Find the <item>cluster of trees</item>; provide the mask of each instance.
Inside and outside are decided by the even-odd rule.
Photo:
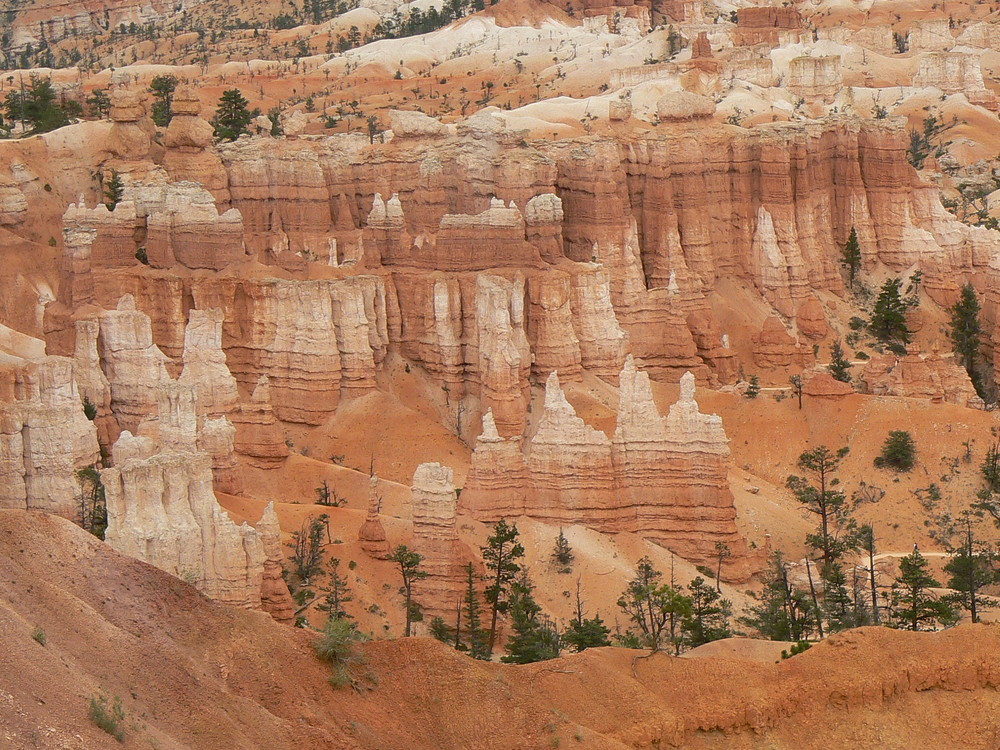
[[[806,586],[792,584],[790,568],[779,552],[772,555],[763,590],[741,621],[768,639],[798,641],[853,627],[876,624],[914,630],[953,625],[963,609],[977,622],[984,598],[982,588],[998,580],[994,553],[983,541],[977,526],[990,510],[989,493],[981,493],[979,502],[961,514],[957,522],[947,517],[938,519],[942,532],[937,536],[949,553],[946,586],[955,593],[941,596],[936,590],[943,585],[930,573],[928,562],[917,547],[900,560],[899,572],[886,593],[881,593],[876,579],[877,542],[872,525],[858,525],[853,516],[854,505],[840,487],[836,472],[849,449],[833,451],[823,445],[801,454],[799,464],[807,476],[789,476],[787,483],[801,505],[815,516],[818,527],[805,538],[810,551],[805,558]],[[894,431],[887,440],[880,459],[912,460],[912,440],[907,432]],[[847,561],[860,551],[867,564],[859,565]],[[990,457],[982,470],[987,476]]]
[[[980,353],[983,331],[979,318],[982,309],[975,290],[970,282],[962,287],[959,299],[949,310],[949,334],[957,360],[966,370],[979,396],[989,403],[995,400],[995,387],[992,381],[992,371]],[[902,355],[911,340],[911,332],[907,325],[907,313],[919,303],[918,290],[922,275],[918,272],[911,276],[905,291],[901,277],[889,278],[881,285],[868,321],[857,319],[857,330],[864,329],[880,343],[893,352]],[[862,267],[862,252],[856,229],[852,227],[848,240],[842,248],[840,263],[847,271],[849,288],[854,289]],[[850,377],[847,371],[851,367],[839,340],[832,345],[830,371],[836,379],[849,383]],[[932,132],[939,132],[940,122],[932,122]]]
[[[82,107],[76,100],[60,98],[56,93],[50,79],[32,75],[26,83],[22,80],[20,88],[9,91],[3,104],[3,116],[0,116],[0,129],[9,132],[19,122],[26,135],[35,135],[48,132],[69,124],[70,119],[82,115]]]
[[[963,609],[977,622],[985,600],[984,588],[1000,580],[995,554],[978,527],[986,518],[1000,518],[1000,443],[991,450],[981,469],[987,484],[975,504],[954,519],[943,517],[938,538],[949,552],[946,585],[953,593],[940,595],[941,583],[931,574],[928,562],[917,547],[899,561],[899,573],[888,588],[879,585],[876,574],[877,540],[872,526],[858,524],[852,515],[859,499],[850,499],[836,476],[849,449],[832,450],[823,445],[799,455],[800,474],[787,477],[787,485],[803,508],[816,519],[815,530],[807,535],[804,579],[795,580],[780,552],[772,554],[761,594],[738,622],[770,639],[799,642],[849,628],[877,624],[913,630],[953,625]],[[466,583],[452,625],[436,616],[428,626],[432,636],[477,659],[491,660],[499,640],[501,616],[510,622],[502,661],[521,664],[556,658],[561,652],[609,645],[679,652],[734,634],[732,604],[722,596],[719,580],[729,549],[718,544],[718,569],[699,568],[715,585],[698,575],[685,586],[666,579],[647,556],[637,562],[634,575],[616,602],[628,625],[614,635],[598,614],[588,617],[578,580],[574,617],[563,627],[545,614],[535,597],[535,585],[523,561],[525,553],[516,524],[499,520],[481,550],[483,576],[471,562],[465,567]],[[352,665],[359,663],[350,644],[362,637],[344,607],[353,597],[339,559],[331,558],[323,566],[323,548],[331,537],[326,514],[309,519],[292,536],[286,577],[298,605],[298,624],[305,626],[304,612],[313,604],[329,616],[318,648],[335,668],[331,683],[338,685],[353,682]],[[404,637],[424,615],[415,595],[415,584],[428,576],[420,553],[398,544],[389,558],[399,569],[405,616]],[[561,528],[550,557],[558,573],[570,573],[575,555]],[[906,432],[894,432],[887,438],[883,458],[890,447],[913,443]],[[860,552],[865,564],[853,562]]]

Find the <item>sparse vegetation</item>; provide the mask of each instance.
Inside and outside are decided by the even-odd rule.
[[[32,631],[31,635],[32,639],[42,646],[47,646],[47,635],[44,629],[40,626],[36,626]]]
[[[117,695],[112,699],[106,693],[102,692],[91,696],[88,711],[89,718],[101,729],[113,737],[120,743],[125,742],[126,732],[125,723],[126,717],[121,698]]]
[[[321,635],[313,645],[318,657],[331,665],[333,671],[328,681],[333,688],[340,688],[356,684],[357,680],[356,670],[366,662],[365,658],[357,647],[358,643],[368,639],[356,628],[354,623],[344,619],[329,618]]]

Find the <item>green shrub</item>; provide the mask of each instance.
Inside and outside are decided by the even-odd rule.
[[[790,650],[782,650],[781,657],[784,660],[793,657],[806,651],[812,647],[812,643],[804,640],[801,640],[794,644],[793,644]]]
[[[41,626],[36,626],[32,632],[31,637],[38,643],[43,646],[47,646],[47,636],[44,630]]]
[[[88,420],[94,421],[97,415],[97,406],[86,396],[83,397],[83,407],[84,413]]]
[[[342,618],[331,618],[327,622],[322,635],[313,645],[318,658],[331,664],[332,672],[329,682],[335,689],[354,684],[355,678],[353,673],[355,668],[365,663],[364,657],[357,649],[357,643],[366,639],[364,635],[358,631],[354,623]]]
[[[98,695],[91,696],[88,714],[90,718],[97,726],[120,742],[124,742],[125,736],[125,714],[121,698],[116,695],[112,701],[107,694],[103,692]]]
[[[896,430],[890,432],[883,445],[881,453],[874,460],[875,466],[881,468],[891,468],[897,471],[905,472],[911,470],[915,464],[916,458],[916,448],[912,437],[908,432]]]

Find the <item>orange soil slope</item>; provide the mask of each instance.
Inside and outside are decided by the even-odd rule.
[[[312,656],[309,633],[276,624],[265,615],[213,604],[186,584],[151,567],[118,554],[63,519],[19,511],[0,511],[0,747],[99,748],[115,745],[87,719],[88,698],[101,689],[123,698],[129,732],[124,747],[191,748],[521,748],[568,747],[811,748],[996,747],[1000,736],[1000,631],[990,626],[968,626],[940,634],[911,634],[871,628],[836,636],[793,660],[773,665],[734,659],[679,659],[618,649],[602,649],[526,667],[477,663],[427,638],[377,642],[364,646],[371,678],[360,691],[334,691],[326,684],[327,668]],[[30,638],[35,625],[46,629],[46,647]]]

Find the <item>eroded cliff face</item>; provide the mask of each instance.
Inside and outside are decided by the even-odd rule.
[[[423,556],[422,567],[428,576],[414,584],[415,595],[426,613],[431,616],[450,617],[460,605],[464,578],[462,568],[471,557],[466,546],[459,541],[456,526],[457,500],[452,469],[437,463],[426,463],[418,466],[415,472],[411,489],[413,534],[411,548]]]
[[[524,515],[557,525],[580,524],[606,532],[632,532],[648,538],[690,560],[707,563],[716,553],[716,544],[727,544],[739,562],[729,574],[742,577],[748,573],[747,548],[735,527],[736,511],[728,483],[730,453],[720,417],[702,414],[694,397],[695,377],[689,372],[682,377],[680,397],[664,418],[653,401],[650,379],[629,356],[619,377],[620,399],[616,429],[612,438],[586,424],[568,401],[554,372],[547,379],[543,412],[536,432],[522,448],[520,438],[505,439],[498,434],[492,415],[488,413],[472,459],[472,466],[460,499],[460,507],[475,519],[489,522]]]
[[[485,112],[450,128],[420,115],[396,115],[396,137],[381,145],[356,136],[278,140],[250,137],[213,149],[191,95],[182,91],[180,109],[167,134],[163,168],[136,169],[117,208],[73,206],[65,213],[65,260],[58,300],[45,309],[50,350],[69,354],[76,338],[81,388],[96,406],[98,433],[110,444],[121,430],[166,440],[163,393],[189,388],[193,400],[185,450],[207,460],[218,491],[239,492],[239,455],[258,468],[278,467],[288,454],[281,423],[323,425],[344,401],[377,390],[389,353],[429,373],[444,393],[441,420],[471,445],[479,434],[459,510],[481,521],[525,515],[553,523],[580,523],[605,532],[633,531],[694,561],[708,562],[721,542],[746,561],[750,557],[736,530],[726,436],[718,420],[698,410],[693,386],[734,384],[742,366],[778,373],[782,379],[809,366],[811,345],[830,334],[825,302],[845,292],[840,253],[852,226],[858,233],[865,269],[922,270],[925,293],[941,304],[951,303],[963,273],[991,291],[986,316],[990,326],[1000,283],[990,263],[999,246],[994,234],[957,223],[906,162],[906,132],[900,124],[835,117],[819,122],[739,128],[713,124],[696,111],[706,97],[663,98],[664,125],[655,134],[528,142]],[[934,398],[970,401],[966,386],[949,367],[922,361],[870,369],[871,389],[922,394],[928,377]],[[611,438],[579,418],[561,387],[595,377],[619,388],[618,427]],[[415,533],[445,570],[446,544],[416,510],[448,483],[429,476],[414,481]],[[800,86],[824,87],[836,66],[818,57],[797,64]],[[681,383],[681,397],[665,417],[655,409],[649,379]],[[387,553],[376,502],[360,536],[373,556]],[[543,414],[530,415],[531,391],[546,384]],[[808,379],[815,393],[830,391],[824,380]],[[459,582],[449,567],[442,591]],[[150,267],[135,259],[144,247]],[[115,126],[133,127],[123,113]]]
[[[79,521],[81,485],[76,473],[80,469],[97,464],[100,458],[96,426],[85,416],[82,396],[74,376],[75,364],[73,359],[50,356],[0,369],[0,508],[41,510]]]
[[[137,437],[126,431],[121,434],[113,449],[114,467],[102,471],[108,506],[107,542],[118,551],[140,559],[187,581],[213,599],[245,608],[260,608],[264,566],[268,556],[259,532],[246,524],[236,525],[218,504],[212,490],[212,458],[204,452],[159,444],[151,438]]]
[[[762,126],[748,131],[707,124],[694,131],[682,122],[654,138],[588,139],[527,143],[483,113],[450,130],[407,130],[385,145],[366,145],[353,136],[287,141],[241,140],[220,149],[234,210],[200,220],[205,192],[187,208],[178,197],[197,189],[181,184],[137,180],[115,211],[74,207],[67,213],[67,257],[60,303],[112,305],[125,290],[155,319],[154,340],[171,358],[180,355],[188,309],[218,307],[224,311],[222,344],[236,379],[249,390],[263,374],[269,377],[274,411],[281,420],[318,424],[334,410],[341,396],[370,391],[384,353],[391,346],[441,379],[475,426],[490,407],[501,435],[522,433],[525,389],[557,369],[564,380],[590,372],[613,381],[631,352],[654,379],[677,381],[688,370],[706,384],[734,383],[739,368],[732,336],[719,322],[719,283],[748,284],[795,335],[821,340],[828,328],[817,293],[844,293],[840,250],[852,227],[857,230],[866,269],[880,263],[898,272],[916,265],[924,272],[924,289],[937,301],[946,302],[957,292],[954,269],[985,270],[997,242],[991,233],[961,225],[941,208],[934,188],[921,182],[905,160],[906,134],[899,124],[836,117],[817,123]],[[337,278],[304,282],[234,277],[241,240],[257,262],[298,273],[321,265]],[[153,264],[231,270],[215,276],[154,275],[133,260],[138,227]],[[755,365],[784,367],[789,357],[762,351]],[[49,313],[51,340],[56,345],[62,329],[56,304]],[[177,233],[179,226],[192,228],[190,242]]]
[[[215,499],[215,490],[238,494],[242,486],[234,455],[234,428],[226,417],[206,418],[198,412],[204,404],[206,389],[180,381],[169,380],[156,386],[157,417],[142,424],[143,435],[134,435],[125,429],[113,445],[112,466],[101,471],[107,497],[108,525],[105,540],[117,550],[143,560],[190,582],[211,598],[246,608],[265,608],[281,620],[290,620],[294,607],[281,575],[280,531],[272,504],[266,509],[258,528],[233,522]]]

